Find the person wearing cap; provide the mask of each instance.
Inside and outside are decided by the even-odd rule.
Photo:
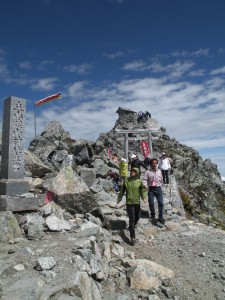
[[[139,170],[139,177],[141,173],[141,167],[143,167],[146,171],[147,169],[147,168],[143,162],[138,159],[137,155],[133,154],[131,156],[131,169],[134,168],[138,168]]]
[[[135,241],[135,227],[137,224],[140,218],[140,198],[141,198],[145,201],[147,200],[147,196],[146,189],[143,183],[139,178],[139,169],[137,168],[132,168],[130,171],[130,177],[126,178],[125,179],[121,187],[120,192],[117,199],[117,203],[120,203],[124,194],[126,194],[126,206],[129,219],[129,221],[130,241],[131,245],[134,245]]]
[[[124,178],[128,177],[128,164],[126,159],[125,158],[121,158],[119,165],[119,174],[122,179],[126,179]]]
[[[158,161],[156,158],[152,158],[150,164],[150,170],[147,170],[144,176],[144,184],[148,192],[148,196],[149,206],[152,222],[154,225],[158,222],[156,221],[155,216],[154,197],[156,197],[158,204],[158,220],[163,226],[165,223],[165,221],[163,217],[163,195],[162,190],[163,178],[162,173],[160,169],[158,169]]]
[[[170,161],[167,157],[165,151],[164,153],[163,151],[162,156],[159,161],[159,165],[158,166],[159,168],[162,172],[163,178],[163,182],[165,186],[169,186],[169,171],[171,168]]]

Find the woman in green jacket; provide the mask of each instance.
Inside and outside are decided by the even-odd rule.
[[[130,171],[130,177],[125,179],[122,185],[120,192],[118,196],[117,203],[119,203],[122,199],[123,195],[126,193],[126,201],[127,211],[129,219],[129,227],[130,233],[131,245],[134,245],[135,239],[135,227],[140,218],[140,196],[145,202],[147,199],[147,195],[145,186],[139,178],[139,169],[137,168],[132,168]]]

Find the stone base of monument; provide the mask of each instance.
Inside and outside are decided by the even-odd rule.
[[[29,198],[23,197],[12,197],[1,195],[0,198],[0,211],[15,211],[13,212],[22,211],[26,211],[37,210],[39,206],[39,199],[36,197],[27,197]]]
[[[22,196],[29,192],[29,183],[23,179],[1,179],[0,182],[0,211],[26,211],[37,210],[39,206],[39,201],[37,197],[29,197]]]
[[[0,182],[0,195],[6,195],[12,197],[17,197],[23,194],[24,194],[28,193],[29,189],[29,183],[23,179],[1,179]]]

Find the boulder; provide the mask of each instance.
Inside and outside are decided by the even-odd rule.
[[[131,267],[127,270],[127,277],[129,278],[130,286],[132,289],[139,290],[151,290],[156,288],[160,286],[161,285],[163,280],[170,279],[174,277],[174,274],[172,270],[156,263],[145,259],[139,259],[137,260],[131,260],[130,263]]]
[[[79,174],[80,176],[84,181],[87,185],[88,187],[92,186],[93,182],[94,183],[96,176],[96,170],[92,168],[88,168],[84,167],[80,170]]]
[[[8,212],[0,212],[0,242],[6,242],[14,238],[21,237],[23,236],[22,232],[15,217],[12,212],[6,211]]]
[[[93,195],[86,184],[83,180],[77,173],[73,172],[72,168],[68,167],[64,167],[58,174],[55,178],[49,180],[47,187],[47,189],[53,193],[53,198],[56,203],[65,209],[72,214],[79,213],[85,213],[90,212],[94,209],[98,207],[97,201],[95,199]]]
[[[31,172],[32,176],[35,177],[42,177],[48,173],[51,173],[52,171],[50,167],[46,165],[33,153],[28,150],[24,150],[25,169],[25,171],[27,171]]]

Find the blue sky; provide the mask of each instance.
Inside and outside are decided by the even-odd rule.
[[[1,121],[3,100],[10,96],[16,96],[27,100],[27,118],[25,132],[27,146],[34,135],[34,115],[33,102],[60,91],[64,97],[36,108],[37,124],[37,134],[41,133],[45,126],[52,120],[59,120],[64,128],[73,138],[95,140],[101,132],[106,132],[113,127],[118,116],[115,112],[119,106],[125,107],[138,111],[147,109],[158,122],[167,129],[167,134],[181,142],[198,150],[204,158],[209,158],[218,165],[221,175],[225,176],[225,26],[225,0],[67,0],[1,0],[0,19],[0,77]]]

